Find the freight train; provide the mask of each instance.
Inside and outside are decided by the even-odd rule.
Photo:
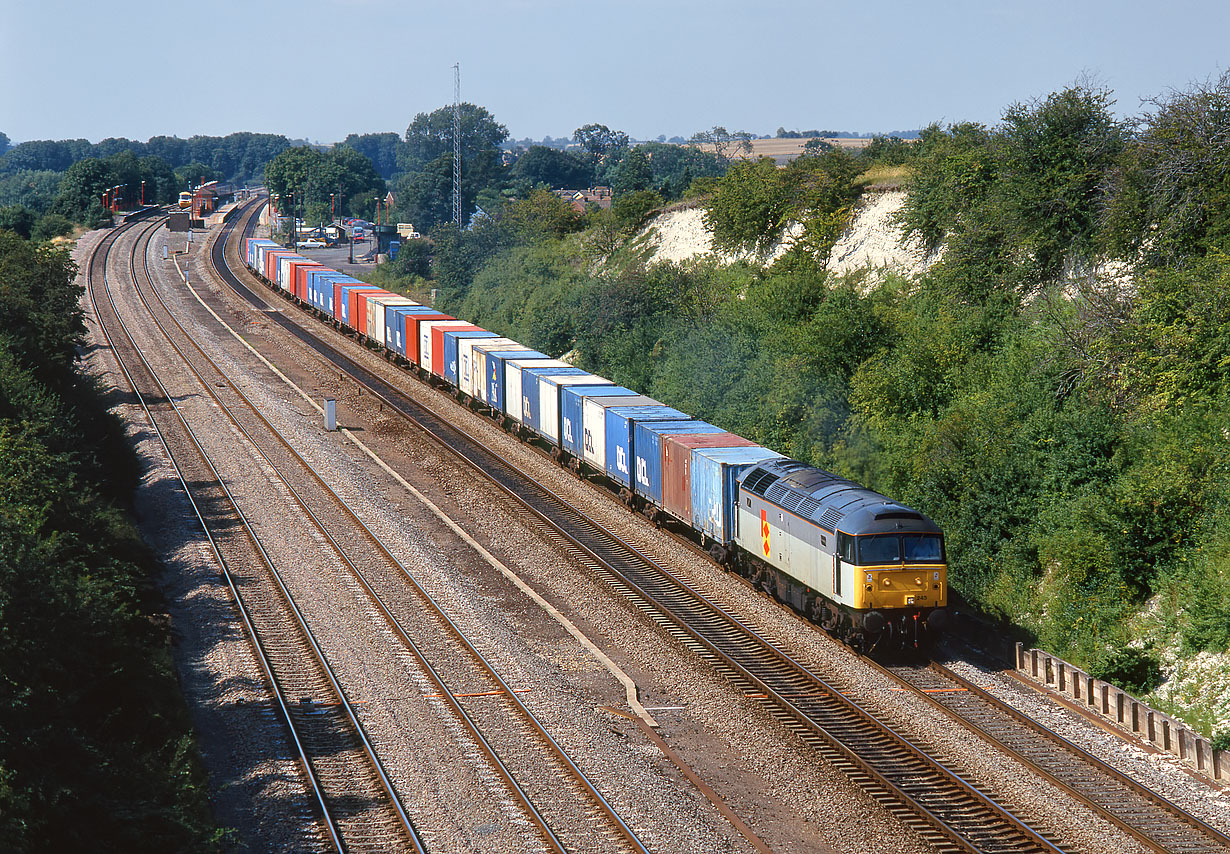
[[[546,447],[557,461],[583,475],[605,480],[628,505],[658,524],[681,529],[704,547],[713,559],[820,624],[826,631],[860,649],[925,649],[946,621],[947,567],[942,530],[924,514],[850,481],[792,459],[505,337],[334,270],[267,239],[246,238],[246,265],[263,281],[337,327],[358,336],[428,382],[444,388],[522,438]]]

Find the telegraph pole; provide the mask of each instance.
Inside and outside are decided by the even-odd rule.
[[[453,221],[460,230],[462,222],[461,160],[460,86],[459,63],[454,65],[454,79],[453,140],[454,144],[453,161]]]

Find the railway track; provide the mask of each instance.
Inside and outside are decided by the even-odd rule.
[[[188,418],[135,339],[115,303],[108,262],[119,239],[137,225],[127,225],[108,234],[89,257],[87,286],[103,333],[131,389],[163,445],[224,574],[249,641],[281,717],[319,816],[322,836],[338,851],[425,850],[378,762],[376,754],[309,629],[289,597],[259,538],[223,481]],[[126,268],[135,285],[137,278],[137,254],[161,221],[139,227]]]
[[[1026,763],[1068,794],[1131,835],[1152,851],[1176,854],[1215,854],[1230,851],[1230,837],[1190,815],[1167,799],[1108,765],[938,662],[923,666],[882,666],[869,660],[867,665],[880,668],[915,691],[920,696],[960,720],[1007,753]]]
[[[224,370],[176,319],[146,275],[146,286],[138,289],[143,305],[169,340],[185,340],[186,346],[173,346],[213,400],[256,451],[330,547],[339,564],[363,592],[390,633],[429,678],[435,692],[461,724],[537,830],[547,850],[631,851],[646,854],[646,849],[635,834],[464,631],[417,581],[413,573],[369,527],[313,466],[238,387],[228,381]],[[432,662],[457,657],[457,649],[464,650],[465,660],[452,668],[476,675],[466,686],[449,685]],[[421,626],[409,629],[406,622],[418,613],[429,613],[438,633],[425,635]],[[466,708],[464,697],[497,697]]]
[[[771,712],[939,849],[947,851],[1057,851],[1057,842],[1029,826],[932,757],[879,722],[870,714],[662,567],[624,543],[543,486],[508,465],[463,432],[290,321],[271,311],[268,316],[359,382],[386,406],[402,415],[520,504],[531,523],[601,576],[651,618],[746,691],[761,698]],[[213,259],[220,276],[240,295],[256,306],[265,303],[226,266],[220,238]]]

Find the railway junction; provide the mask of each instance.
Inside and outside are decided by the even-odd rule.
[[[945,669],[876,667],[538,452],[262,285],[241,263],[240,237],[251,232],[261,201],[252,199],[223,224],[184,239],[155,218],[87,236],[79,245],[90,329],[89,367],[108,381],[146,468],[138,505],[146,535],[164,559],[181,672],[210,770],[218,815],[252,850],[599,851],[1230,851],[1230,794],[1171,762],[1159,762],[993,670],[959,658]],[[324,429],[325,400],[336,401],[337,432]],[[1039,732],[1039,719],[1063,738]]]

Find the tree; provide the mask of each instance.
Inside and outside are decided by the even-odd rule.
[[[706,208],[705,220],[713,235],[714,247],[727,251],[753,250],[763,253],[779,238],[791,209],[790,190],[771,158],[763,158],[757,161],[736,161],[717,183],[715,192]]]
[[[1013,105],[1006,111],[1002,128],[996,137],[995,151],[1000,181],[996,187],[1001,219],[1013,244],[1030,249],[1035,281],[1053,281],[1062,275],[1066,264],[1074,260],[1087,265],[1096,251],[1095,240],[1104,205],[1108,174],[1127,142],[1124,128],[1111,112],[1113,102],[1109,92],[1076,85],[1033,102]]]
[[[6,229],[27,239],[31,237],[31,231],[37,219],[35,213],[22,205],[9,205],[0,208],[0,229]]]
[[[339,145],[351,148],[368,158],[381,178],[387,181],[393,178],[398,170],[398,155],[403,142],[398,134],[391,132],[384,133],[351,134]]]
[[[374,198],[384,196],[386,192],[384,182],[376,173],[371,161],[353,148],[340,146],[323,153],[309,146],[299,146],[286,149],[272,160],[265,169],[265,182],[271,193],[292,200],[294,212],[313,222],[327,220],[331,211],[330,195],[334,197],[333,209],[337,209],[339,195],[353,216],[374,208]]]
[[[1110,179],[1113,190],[1107,218],[1106,239],[1112,250],[1124,257],[1154,266],[1180,263],[1189,256],[1202,254],[1212,248],[1230,250],[1230,161],[1230,71],[1215,81],[1151,101],[1152,111],[1135,120],[1138,130],[1131,144],[1126,146]]]
[[[628,147],[629,139],[628,135],[621,131],[614,131],[602,124],[591,123],[576,129],[573,134],[573,140],[588,154],[591,164],[596,167],[618,150]]]
[[[198,161],[194,161],[180,166],[174,170],[175,185],[182,190],[212,181],[221,180],[222,176],[211,167]]]
[[[0,131],[0,156],[2,156],[10,149],[11,145],[9,137],[4,133]]]
[[[543,184],[551,188],[562,189],[583,189],[592,185],[593,176],[592,167],[573,154],[544,146],[535,145],[530,147],[514,164],[510,172],[510,177],[514,180],[524,181],[531,187]]]
[[[21,205],[37,213],[42,213],[49,209],[58,192],[62,174],[45,170],[21,170],[7,174],[0,174],[0,205]]]
[[[52,211],[74,221],[83,221],[93,202],[101,203],[103,194],[118,183],[114,171],[105,161],[97,158],[86,158],[71,165],[65,173],[60,185],[57,197],[52,207]]]
[[[432,162],[445,155],[452,155],[454,148],[453,138],[454,114],[452,105],[436,109],[431,114],[421,113],[417,115],[405,132],[405,145],[399,153],[399,164],[405,172],[421,172]],[[459,104],[463,176],[466,169],[486,169],[491,161],[500,162],[500,146],[508,137],[508,131],[484,108],[468,103]]]
[[[754,138],[749,132],[741,131],[732,133],[722,126],[715,126],[708,130],[695,133],[689,140],[690,144],[700,147],[710,147],[721,161],[729,161],[731,157],[737,154],[743,154],[750,155],[753,150],[750,140]]]
[[[2,163],[5,171],[14,171],[22,169],[64,172],[76,162],[91,155],[92,146],[87,139],[53,141],[47,140],[23,142],[12,148],[4,155]]]
[[[624,155],[614,173],[611,184],[613,195],[617,197],[626,194],[649,189],[653,179],[653,173],[649,162],[644,152],[638,147],[630,150]]]

